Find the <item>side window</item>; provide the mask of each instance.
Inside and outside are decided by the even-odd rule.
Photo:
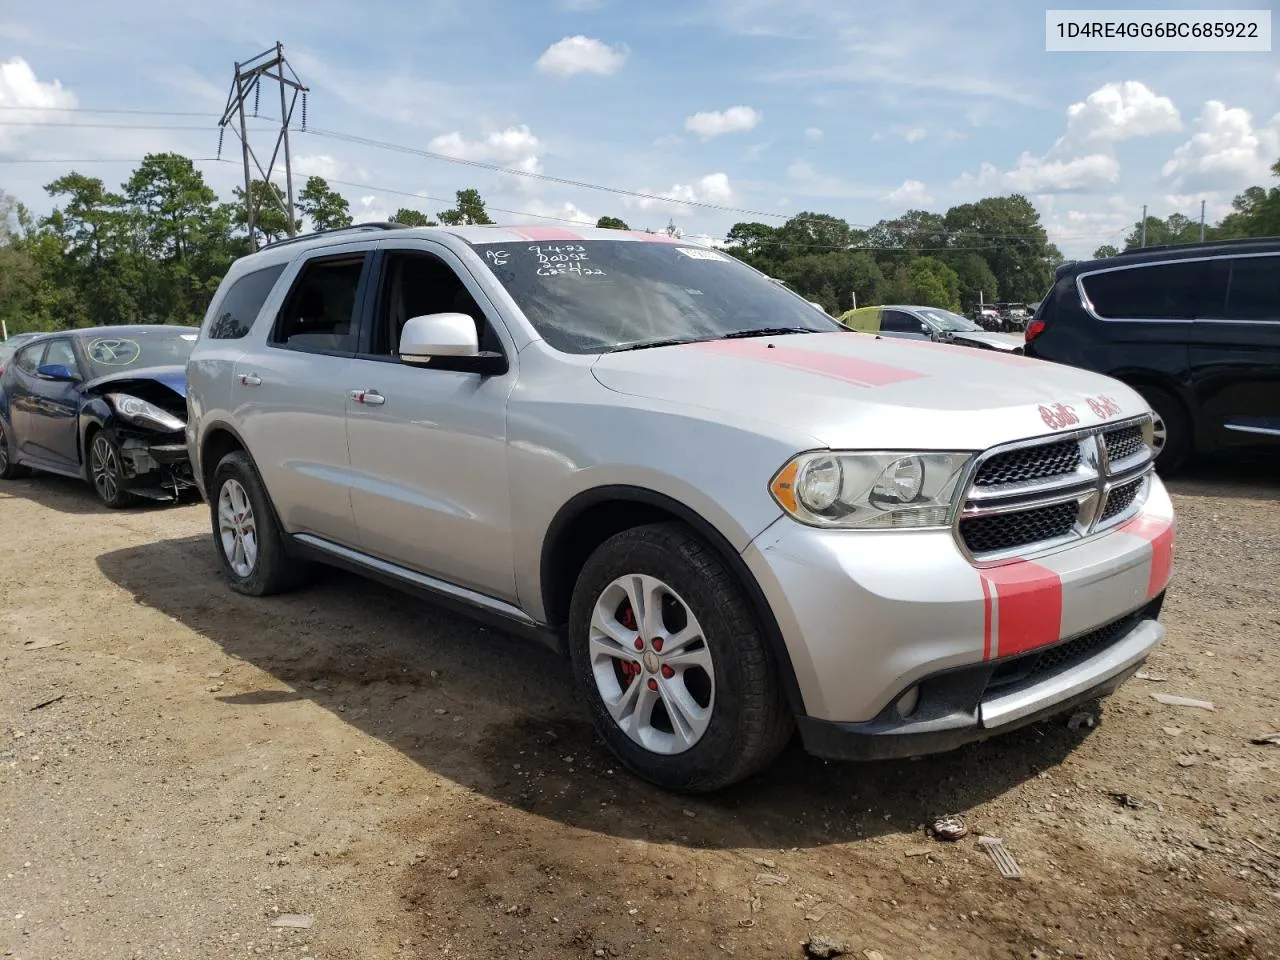
[[[1280,255],[1263,257],[1235,258],[1230,259],[1231,270],[1225,315],[1228,320],[1256,321],[1263,320],[1280,321]]]
[[[476,325],[480,352],[501,352],[501,344],[480,307],[453,269],[438,257],[424,253],[389,252],[386,257],[376,311],[370,352],[376,356],[397,356],[401,333],[406,322],[411,318],[438,313],[462,313],[471,316]]]
[[[304,266],[281,310],[270,338],[272,344],[311,352],[334,353],[347,353],[355,351],[357,301],[367,257],[363,255],[347,256],[314,260]]]
[[[42,365],[59,364],[63,365],[73,372],[77,372],[78,366],[74,348],[70,340],[64,339],[58,339],[49,343],[47,351],[41,363]]]
[[[883,310],[881,316],[880,330],[884,332],[917,334],[923,332],[921,322],[913,316],[902,311],[890,310]]]
[[[1082,278],[1084,289],[1097,315],[1105,319],[1137,319],[1170,320],[1189,319],[1196,315],[1197,305],[1204,294],[1206,271],[1203,261],[1142,266],[1105,272]]]
[[[208,335],[209,339],[240,339],[248,334],[271,291],[285,268],[285,264],[279,264],[246,274],[235,281],[220,302],[217,312],[209,326]]]
[[[18,354],[16,362],[18,368],[29,374],[34,374],[41,362],[41,357],[45,348],[45,343],[39,343],[22,349]]]

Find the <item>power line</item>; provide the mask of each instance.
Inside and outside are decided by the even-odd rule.
[[[48,113],[119,114],[130,115],[171,116],[206,117],[216,120],[218,115],[214,113],[199,111],[174,111],[143,109],[116,109],[72,107],[29,106],[9,105],[0,105],[0,110]]]

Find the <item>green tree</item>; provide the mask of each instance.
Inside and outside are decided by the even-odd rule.
[[[605,215],[599,218],[596,224],[596,228],[608,229],[627,230],[631,229],[627,223],[619,218]]]
[[[887,286],[886,302],[908,305],[933,306],[955,311],[960,310],[960,279],[956,272],[936,257],[915,257],[908,265],[897,267]]]
[[[938,255],[938,259],[945,263],[956,273],[959,283],[959,300],[962,309],[968,310],[982,302],[996,302],[999,298],[999,285],[986,260],[981,254],[973,251],[953,253],[949,252]]]
[[[349,204],[345,197],[333,190],[324,178],[317,176],[310,176],[306,182],[298,197],[298,210],[309,219],[316,230],[332,230],[350,226],[352,222]]]
[[[880,302],[884,278],[873,256],[865,251],[839,250],[803,253],[780,264],[774,274],[807,299],[822,303],[824,308],[833,315],[839,315],[853,306],[855,296],[859,306]]]
[[[1055,269],[1062,261],[1062,254],[1048,239],[1037,210],[1025,196],[1015,194],[1007,197],[992,197],[950,208],[943,218],[952,249],[979,249],[996,280],[1002,297],[1014,302],[1031,302],[1040,297],[1051,281]]]
[[[430,219],[427,215],[416,210],[402,207],[390,218],[391,222],[397,223],[412,227],[438,226],[438,222]]]
[[[289,236],[286,199],[283,191],[276,183],[253,179],[251,183],[251,195],[253,200],[255,228],[269,243]],[[247,218],[244,189],[238,186],[234,191],[236,203],[235,225],[247,229]],[[295,220],[294,231],[300,230],[302,226],[301,220]]]
[[[469,225],[474,224],[485,225],[494,223],[487,214],[485,204],[478,191],[473,188],[456,191],[456,206],[452,209],[443,211],[438,214],[441,223],[449,225]]]
[[[1093,253],[1093,259],[1099,259],[1109,258],[1120,254],[1119,249],[1110,244],[1105,244],[1098,247]]]

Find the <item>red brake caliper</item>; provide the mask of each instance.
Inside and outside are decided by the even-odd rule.
[[[627,660],[620,660],[619,665],[625,681],[624,686],[629,687],[632,682],[641,674],[642,668],[638,662]],[[630,602],[626,601],[622,614],[619,618],[620,623],[629,630],[639,630],[635,615]]]

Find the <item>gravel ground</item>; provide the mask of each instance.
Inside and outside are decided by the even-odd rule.
[[[938,758],[866,765],[824,764],[793,748],[763,775],[711,799],[664,796],[614,767],[570,693],[567,669],[551,655],[355,577],[333,572],[291,596],[256,601],[234,595],[219,581],[203,505],[106,512],[82,485],[47,477],[0,485],[0,948],[5,958],[61,958],[286,956],[304,958],[439,957],[801,957],[812,934],[839,939],[853,958],[1246,958],[1280,957],[1280,747],[1249,742],[1280,729],[1280,469],[1269,465],[1203,471],[1173,484],[1180,525],[1174,580],[1164,611],[1170,637],[1145,668],[1155,680],[1134,679],[1102,706],[1098,725],[1073,731],[1060,719]],[[1001,837],[1026,876],[1005,881],[973,837],[949,845],[928,839],[922,824],[961,811],[975,830]],[[1214,701],[1214,711],[1160,705],[1153,691]],[[313,918],[310,928],[273,928],[293,914]]]

